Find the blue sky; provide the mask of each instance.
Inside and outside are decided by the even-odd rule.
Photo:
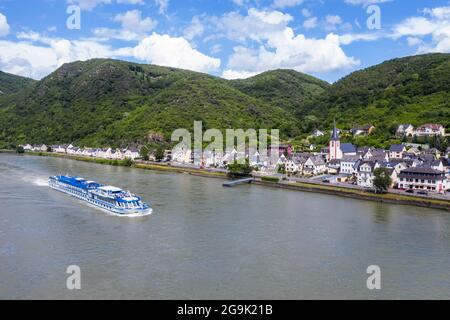
[[[64,63],[101,57],[178,67],[208,73],[226,78],[245,78],[271,69],[288,68],[314,75],[329,82],[333,82],[353,71],[373,65],[392,58],[431,52],[450,52],[450,1],[444,0],[191,0],[0,0],[0,70],[37,79],[44,77]],[[71,5],[80,10],[80,29],[69,29],[66,24],[69,17],[67,10]],[[380,22],[380,28],[368,28],[367,19]],[[379,10],[380,16],[373,16]]]

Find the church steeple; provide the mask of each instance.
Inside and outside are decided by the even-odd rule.
[[[331,140],[337,141],[340,140],[338,131],[336,125],[336,121],[334,118],[334,125],[332,133]]]
[[[329,144],[329,152],[328,159],[331,160],[338,159],[342,159],[343,155],[342,151],[340,147],[340,139],[337,127],[336,126],[336,121],[334,118],[334,124],[332,133],[331,138]]]

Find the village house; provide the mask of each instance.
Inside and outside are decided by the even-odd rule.
[[[357,148],[351,143],[342,143],[340,147],[342,152],[343,156],[356,156],[357,154]]]
[[[249,157],[249,162],[251,166],[260,167],[264,166],[264,162],[263,159],[258,151],[256,151],[251,155]]]
[[[334,175],[339,173],[341,165],[341,160],[339,159],[334,159],[329,161],[328,161],[326,165],[327,170],[328,174],[332,174]]]
[[[429,164],[432,169],[437,170],[443,172],[444,172],[444,168],[443,161],[439,159],[437,159],[435,160],[430,163]]]
[[[32,145],[28,144],[24,145],[22,145],[23,149],[26,151],[32,151],[33,147]]]
[[[57,146],[52,146],[52,151],[56,153],[65,154],[67,151],[67,145],[59,145]]]
[[[396,135],[400,137],[404,136],[411,137],[414,135],[414,127],[410,124],[400,124],[397,129],[396,131]]]
[[[416,129],[414,132],[414,135],[419,137],[424,136],[445,136],[445,129],[442,125],[438,124],[424,124]]]
[[[377,161],[367,160],[369,161],[361,161],[357,169],[357,185],[366,188],[373,188],[374,170],[381,166],[380,165]]]
[[[326,164],[323,158],[319,156],[310,156],[306,161],[303,166],[303,174],[306,175],[318,175],[326,173],[327,169]]]
[[[444,193],[444,191],[448,189],[447,180],[444,172],[433,169],[431,167],[421,166],[422,167],[409,168],[401,171],[399,175],[398,184],[398,189],[404,189],[423,190],[440,193]]]
[[[397,174],[401,172],[403,170],[409,167],[406,160],[402,159],[390,159],[388,163],[386,165],[387,168],[391,168],[395,170],[397,173]]]
[[[320,130],[316,129],[313,131],[313,136],[316,137],[320,137],[325,135],[325,133]]]
[[[35,152],[46,152],[48,150],[48,146],[44,144],[40,144],[42,145],[33,145],[31,150]]]
[[[295,159],[290,159],[286,161],[285,165],[285,169],[287,173],[294,174],[302,173],[303,170],[302,169],[303,166],[301,162],[300,162]]]
[[[389,153],[389,159],[402,159],[404,154],[406,151],[406,147],[402,144],[394,144],[390,146]]]
[[[347,155],[349,156],[344,156],[341,160],[340,173],[342,174],[349,175],[353,175],[357,173],[356,166],[360,161],[360,157],[355,155]]]
[[[446,157],[447,158],[442,158],[442,163],[444,170],[443,170],[446,174],[448,178],[450,175],[450,158]]]
[[[421,152],[417,147],[412,147],[408,149],[407,152],[408,153],[412,154],[416,156],[422,153]]]
[[[82,151],[82,155],[85,157],[93,157],[93,154],[94,150],[90,148],[84,148]]]
[[[71,145],[67,147],[66,152],[66,153],[71,155],[75,155],[76,153],[77,148]]]
[[[362,135],[368,135],[372,133],[375,129],[376,128],[372,125],[363,125],[365,126],[360,126],[352,128],[349,132],[355,136]]]
[[[388,162],[389,160],[389,156],[387,151],[386,153],[386,150],[375,148],[367,147],[363,147],[358,151],[358,155],[360,155],[363,160],[372,160],[380,162]]]
[[[398,176],[399,174],[395,169],[391,168],[387,168],[388,173],[391,179],[391,185],[390,183],[389,188],[394,188],[398,183]]]
[[[123,150],[123,154],[124,158],[125,158],[129,159],[134,160],[138,158],[140,158],[140,153],[138,149],[133,147],[129,148],[127,148]]]

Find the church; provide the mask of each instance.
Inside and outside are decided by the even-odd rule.
[[[335,159],[339,160],[343,158],[343,152],[342,152],[340,140],[339,133],[336,126],[336,122],[334,122],[334,125],[331,137],[329,144],[329,149],[328,160],[330,161]]]

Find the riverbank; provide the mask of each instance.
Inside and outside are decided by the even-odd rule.
[[[450,211],[450,201],[416,196],[390,193],[386,194],[376,194],[365,190],[318,184],[314,183],[300,182],[283,182],[269,181],[257,178],[252,183],[256,185],[274,188],[285,189],[306,192],[310,192],[326,194],[356,199],[393,204],[409,205]],[[126,166],[146,170],[152,170],[170,173],[187,174],[191,175],[211,178],[228,179],[226,173],[197,168],[176,166],[170,164],[162,163],[142,162],[144,161],[133,162],[118,160],[99,159],[95,158],[75,156],[64,154],[59,154],[44,152],[27,152],[26,155],[39,156],[49,156],[87,162],[117,166]],[[14,153],[13,151],[9,151],[1,150],[0,152]]]
[[[383,203],[409,205],[450,211],[450,201],[406,195],[401,195],[392,193],[384,194],[378,194],[363,190],[334,186],[327,186],[311,183],[300,182],[290,183],[271,182],[269,181],[255,180],[254,184],[268,187],[272,187],[298,191],[319,193],[344,197],[363,200],[372,201]]]

